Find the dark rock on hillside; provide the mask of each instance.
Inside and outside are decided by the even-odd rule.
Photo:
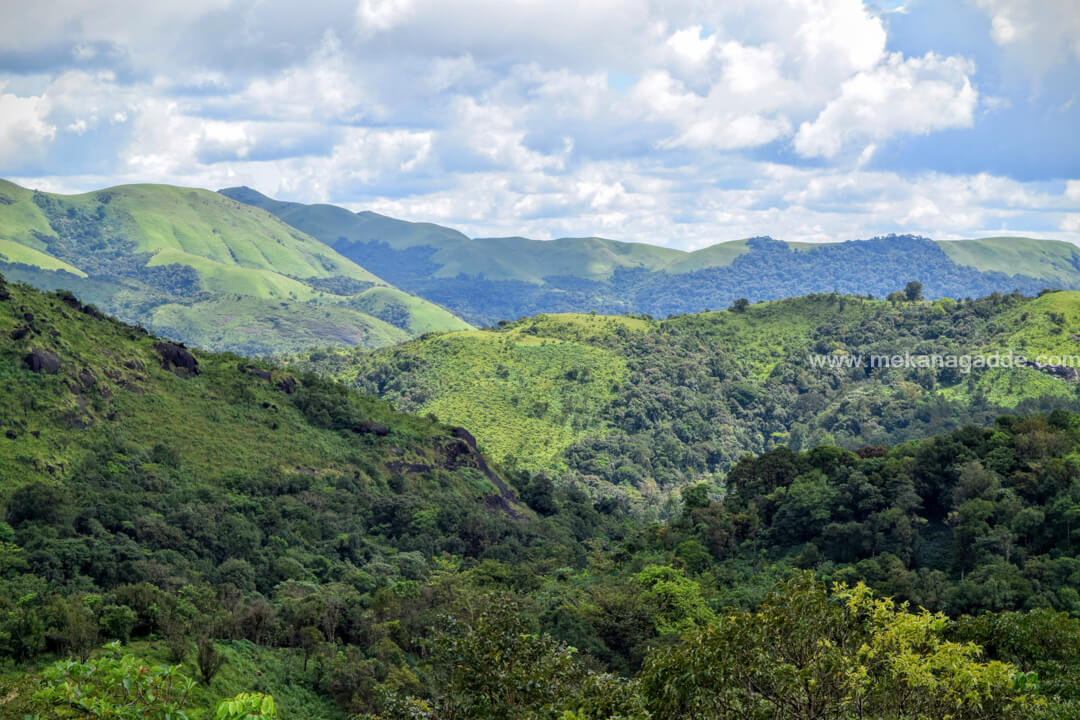
[[[241,365],[240,369],[245,372],[268,382],[271,381],[272,376],[270,371],[259,368],[253,365]]]
[[[180,377],[189,378],[199,374],[197,359],[181,344],[166,342],[158,342],[152,346],[162,359],[162,368],[171,370]]]
[[[60,358],[55,354],[51,352],[38,349],[34,349],[29,354],[24,357],[24,363],[28,369],[35,373],[56,374],[60,366]]]
[[[286,394],[291,394],[295,392],[298,384],[295,378],[290,376],[286,376],[277,383],[278,387]]]
[[[381,437],[389,435],[391,429],[386,425],[375,421],[365,420],[353,426],[352,431],[363,434],[374,434]]]
[[[464,440],[473,450],[477,450],[477,443],[474,437],[463,427],[455,427],[451,432],[452,437]]]
[[[1023,365],[1037,370],[1041,372],[1067,381],[1074,382],[1080,381],[1080,372],[1077,368],[1066,365],[1059,365],[1034,361],[1027,361]]]
[[[22,339],[28,335],[31,331],[30,327],[26,325],[23,325],[16,328],[9,333],[10,339],[17,341]]]

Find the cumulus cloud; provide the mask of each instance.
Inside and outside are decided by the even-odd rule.
[[[883,65],[859,73],[844,83],[839,96],[827,104],[814,121],[801,124],[794,141],[795,148],[800,154],[810,157],[833,157],[847,147],[868,141],[881,141],[900,133],[924,134],[948,128],[971,127],[979,95],[968,76],[975,71],[971,62],[955,57],[942,58],[931,53],[921,58],[906,58],[894,52]]]
[[[336,202],[416,219],[448,222],[475,234],[604,235],[689,247],[762,233],[803,240],[844,239],[894,230],[956,236],[1005,227],[1067,237],[1080,192],[1073,181],[1056,197],[1035,186],[989,175],[890,171],[889,152],[898,138],[974,126],[994,107],[999,115],[1013,98],[984,88],[973,59],[943,52],[914,56],[889,51],[888,22],[863,0],[758,0],[754,3],[689,0],[552,0],[522,3],[487,0],[198,0],[180,5],[111,1],[92,7],[69,0],[42,0],[43,4],[9,3],[0,8],[0,52],[13,61],[0,74],[0,171],[19,173],[39,187],[75,190],[128,181],[156,181],[215,187],[245,183],[287,199]],[[1069,33],[1048,36],[1040,21],[1049,15],[1008,0],[982,0],[995,40],[1009,53],[1043,41],[1072,53]]]
[[[48,102],[40,96],[19,97],[13,94],[0,92],[0,165],[17,165],[21,161],[39,153],[42,147],[56,136],[56,127],[47,121]]]
[[[991,20],[990,35],[996,43],[1016,53],[1034,69],[1040,72],[1067,57],[1080,59],[1080,5],[1074,0],[975,0],[975,4],[987,13]]]

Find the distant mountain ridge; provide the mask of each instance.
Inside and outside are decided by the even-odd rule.
[[[248,354],[268,354],[318,345],[380,347],[433,331],[465,329],[469,325],[438,306],[402,291],[318,240],[264,211],[210,191],[162,185],[128,185],[72,196],[39,192],[0,180],[0,273],[45,289],[65,288],[127,321],[142,323],[158,332],[213,350],[230,350]]]
[[[398,286],[452,310],[474,324],[487,325],[540,313],[594,311],[611,314],[629,312],[664,316],[727,307],[734,299],[771,300],[817,292],[886,295],[913,279],[923,283],[928,297],[977,297],[997,291],[1035,293],[1044,288],[1080,289],[1080,248],[1067,242],[1005,237],[940,242],[910,235],[814,245],[783,242],[763,237],[724,242],[690,252],[646,244],[595,238],[565,238],[543,241],[519,237],[471,239],[459,231],[428,223],[411,223],[369,212],[355,213],[341,207],[276,201],[244,186],[219,191],[236,200],[263,208]]]

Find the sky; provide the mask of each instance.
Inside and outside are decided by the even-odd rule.
[[[406,219],[447,224],[474,236],[599,236],[690,249],[755,235],[818,243],[909,232],[941,239],[1022,234],[1080,242],[1080,0],[315,0],[186,0],[182,2],[34,0],[0,5],[0,176],[30,187],[68,193],[139,181],[211,188],[247,185],[278,199],[331,203]]]

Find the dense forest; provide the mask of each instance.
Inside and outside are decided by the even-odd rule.
[[[1071,718],[1080,699],[1080,609],[1072,535],[1080,500],[1080,417],[1063,411],[996,421],[890,447],[772,449],[684,489],[667,522],[646,522],[617,503],[594,498],[583,480],[497,464],[482,455],[466,429],[396,412],[385,402],[312,374],[184,348],[103,316],[69,294],[43,294],[22,285],[0,282],[0,654],[0,714],[5,717],[560,718]]]
[[[726,307],[740,297],[760,301],[829,292],[884,297],[895,289],[896,277],[920,279],[929,298],[959,298],[1017,291],[1034,295],[1048,284],[1039,278],[978,270],[955,263],[935,242],[919,236],[892,236],[799,249],[765,236],[747,240],[748,251],[727,265],[680,273],[618,267],[606,282],[571,276],[545,276],[543,285],[517,280],[496,280],[464,273],[452,278],[436,277],[429,258],[436,249],[417,247],[397,251],[382,243],[352,245],[343,251],[350,258],[402,288],[437,303],[474,324],[487,325],[543,313],[594,311],[605,314],[642,313],[663,317],[672,314],[694,313]]]
[[[736,305],[730,310],[674,317],[661,321],[639,316],[546,315],[484,331],[431,336],[380,351],[316,351],[288,360],[293,365],[345,380],[410,412],[432,413],[448,422],[467,423],[485,451],[502,464],[587,484],[598,497],[655,510],[666,492],[724,472],[745,453],[759,453],[781,446],[804,450],[824,443],[854,450],[864,446],[896,444],[972,424],[986,425],[1003,412],[1046,412],[1056,408],[1080,410],[1079,386],[1058,366],[1034,367],[1033,358],[1073,356],[1080,327],[1080,295],[1060,291],[1035,298],[995,294],[976,300],[888,301],[829,294],[757,304]],[[899,355],[972,356],[1011,352],[1033,359],[1024,366],[988,368],[871,366],[869,358]]]

